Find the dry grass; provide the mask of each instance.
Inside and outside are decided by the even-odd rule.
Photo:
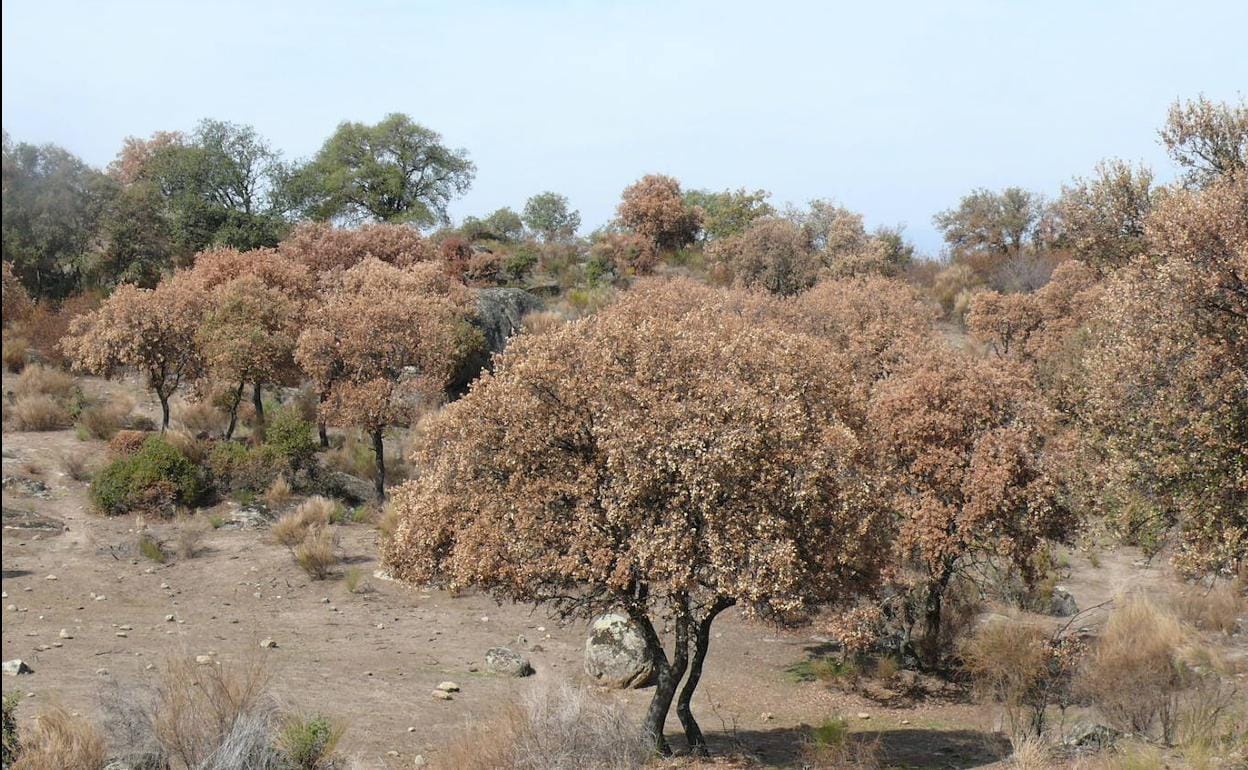
[[[297,563],[313,580],[323,580],[331,575],[334,567],[339,563],[337,536],[328,527],[317,526],[308,530],[302,542],[294,548],[293,554]]]
[[[152,535],[147,533],[144,533],[139,536],[137,543],[138,550],[141,555],[150,560],[159,563],[164,563],[167,559],[167,555],[160,541]]]
[[[523,332],[529,334],[543,334],[561,327],[568,321],[563,315],[555,311],[546,310],[529,313],[522,318],[521,327]]]
[[[199,438],[184,429],[165,431],[164,440],[179,451],[193,463],[197,465],[204,465],[207,461],[212,445],[211,440]]]
[[[29,344],[25,338],[12,336],[4,334],[2,345],[2,356],[4,369],[13,373],[20,373],[28,363],[29,357]]]
[[[184,559],[193,559],[201,552],[204,539],[212,528],[209,523],[201,519],[192,519],[185,520],[178,528],[175,540],[178,555]]]
[[[104,403],[91,406],[79,412],[77,426],[80,431],[80,438],[87,437],[102,440],[109,440],[127,424],[135,405],[133,399],[123,395],[111,399]]]
[[[1016,743],[1025,738],[1034,735],[1031,710],[1034,690],[1046,673],[1048,660],[1048,635],[1038,626],[1012,619],[982,624],[961,646],[963,663],[981,696],[985,696],[1003,705],[1011,728],[1010,732]]]
[[[292,490],[290,484],[286,480],[284,476],[279,475],[273,481],[262,496],[266,506],[271,510],[277,510],[284,506],[290,499],[292,495]]]
[[[24,368],[13,385],[14,396],[19,400],[24,396],[45,395],[64,402],[75,396],[76,380],[69,374],[61,370],[39,364],[33,364]]]
[[[1142,596],[1134,595],[1123,600],[1110,614],[1090,654],[1079,681],[1080,691],[1093,702],[1115,728],[1144,736],[1155,735],[1168,744],[1174,739],[1180,693],[1192,684],[1191,672],[1180,659],[1180,654],[1191,641],[1191,634],[1173,614],[1163,610]]]
[[[46,394],[33,394],[18,397],[9,412],[10,419],[15,430],[33,432],[61,430],[70,426],[71,417],[66,407],[60,401]]]
[[[648,740],[639,730],[635,720],[614,703],[565,684],[559,687],[532,692],[523,701],[506,704],[493,719],[474,721],[458,734],[438,757],[436,767],[459,770],[494,770],[498,768],[512,768],[518,770],[571,770],[575,768],[595,768],[599,770],[635,770],[644,766],[653,754]]]
[[[89,481],[92,477],[86,453],[80,452],[65,452],[60,455],[60,464],[62,469],[71,479],[81,482]]]
[[[1248,614],[1248,596],[1239,581],[1219,581],[1213,588],[1193,586],[1179,592],[1174,598],[1172,606],[1181,619],[1198,629],[1230,636],[1237,630],[1239,618]]]
[[[383,542],[387,542],[392,539],[399,522],[397,510],[391,505],[386,505],[376,523],[377,529]]]
[[[192,435],[215,434],[224,434],[229,422],[229,415],[206,400],[191,402],[183,402],[173,409],[173,420]]]
[[[22,751],[18,760],[11,765],[12,770],[99,770],[104,767],[107,760],[107,746],[105,736],[85,718],[74,716],[60,706],[53,706],[42,713],[35,721],[33,727],[23,734],[21,742]]]
[[[303,542],[311,528],[326,528],[342,508],[339,503],[323,496],[314,496],[304,501],[293,511],[282,516],[270,528],[271,535],[278,543],[292,548]]]

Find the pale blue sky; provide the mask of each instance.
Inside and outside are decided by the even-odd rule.
[[[902,223],[921,249],[934,254],[941,244],[930,218],[974,187],[1016,184],[1049,194],[1108,155],[1146,161],[1166,177],[1171,173],[1154,137],[1170,102],[1181,95],[1231,99],[1248,90],[1248,2],[943,1],[913,2],[411,2],[232,2],[6,0],[3,4],[3,124],[16,141],[56,141],[99,166],[111,159],[124,136],[187,128],[205,116],[252,124],[289,157],[308,156],[343,119],[373,121],[394,110],[407,113],[469,151],[479,170],[472,191],[451,208],[456,218],[508,205],[518,210],[529,195],[549,188],[563,193],[581,210],[587,230],[609,219],[623,186],[647,172],[673,173],[688,187],[770,189],[777,204],[829,196],[865,214],[869,225]]]

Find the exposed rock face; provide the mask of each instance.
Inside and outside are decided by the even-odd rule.
[[[453,378],[447,390],[453,395],[462,395],[472,381],[484,370],[490,368],[492,355],[503,351],[509,338],[519,331],[523,317],[529,313],[544,308],[542,300],[525,290],[514,288],[485,288],[476,291],[476,312],[471,322],[483,335],[485,344],[483,349],[467,359]]]
[[[587,674],[599,685],[624,689],[645,687],[653,683],[654,665],[641,633],[627,616],[615,612],[598,617],[591,625],[589,636],[586,643],[584,668]]]
[[[357,504],[367,502],[376,499],[376,491],[373,482],[339,471],[326,473],[323,480],[323,488],[329,496],[341,499],[351,504]]]
[[[3,672],[7,674],[16,675],[31,674],[34,670],[21,659],[11,659],[13,660],[3,661]]]
[[[1077,604],[1072,594],[1065,588],[1059,586],[1054,589],[1051,602],[1050,610],[1050,614],[1059,617],[1070,617],[1075,615],[1079,612]]]
[[[499,674],[516,677],[524,677],[532,675],[534,671],[528,659],[522,655],[506,647],[496,647],[488,650],[485,655],[485,663],[487,670]]]

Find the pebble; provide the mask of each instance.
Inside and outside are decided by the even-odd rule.
[[[170,585],[166,582],[162,582],[160,585],[161,590],[162,589],[169,589]]]
[[[59,630],[58,636],[59,638],[68,640],[74,638],[72,634],[67,629],[63,628]]]
[[[96,674],[100,676],[107,676],[109,673],[108,669],[104,668],[100,668],[96,670]]]
[[[438,685],[436,689],[446,692],[457,692],[461,689],[454,681],[444,681]]]
[[[133,626],[128,624],[125,624],[120,626],[119,627],[120,630],[125,631],[133,630]]]
[[[123,631],[120,631],[116,632],[115,636],[123,638],[124,638],[128,637],[127,632]]]
[[[856,715],[858,719],[867,720],[871,718],[870,714],[866,712],[860,712]]]
[[[771,721],[775,716],[770,712],[763,712],[759,717],[764,721]]]
[[[198,665],[209,665],[214,661],[210,655],[197,655],[195,659]]]
[[[453,697],[451,693],[440,690],[432,690],[432,697],[436,699],[445,700],[453,700]]]
[[[58,580],[58,577],[54,574],[48,574],[45,579],[49,581],[54,581]]]
[[[277,648],[278,646],[275,640],[269,638],[260,641],[260,647],[266,649]]]
[[[175,615],[173,614],[166,614],[164,618],[165,622],[173,622],[175,619]]]

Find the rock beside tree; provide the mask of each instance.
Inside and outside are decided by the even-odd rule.
[[[594,620],[585,647],[584,671],[596,684],[621,689],[627,689],[647,687],[654,683],[654,665],[640,631],[624,614],[608,613]]]

